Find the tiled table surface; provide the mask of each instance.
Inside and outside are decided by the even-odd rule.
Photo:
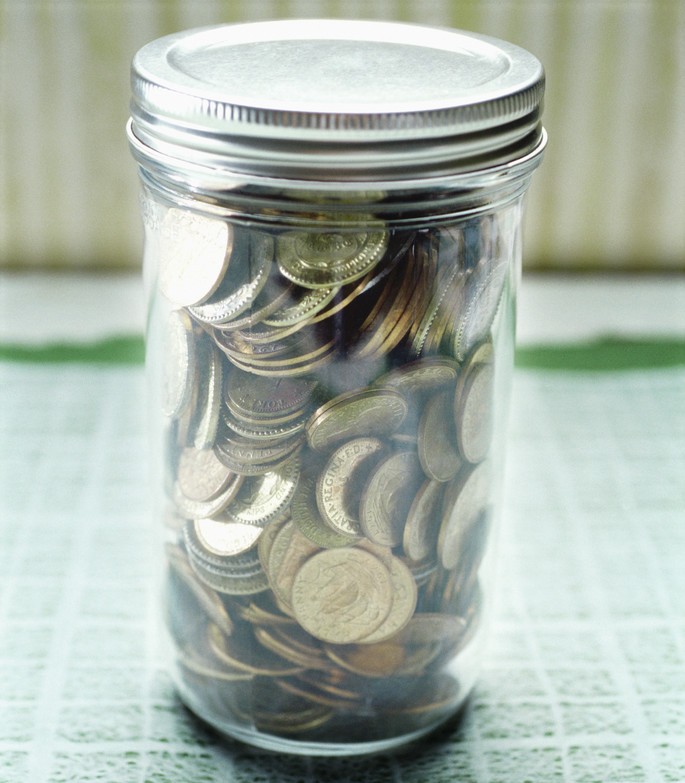
[[[685,774],[685,368],[583,372],[520,369],[515,376],[496,620],[481,678],[463,721],[401,755],[346,762],[277,757],[222,742],[179,706],[160,665],[156,570],[157,540],[146,514],[141,366],[132,365],[57,364],[0,361],[0,782],[5,783],[128,783],[273,782],[512,783],[684,783]],[[677,312],[669,330],[681,333]]]

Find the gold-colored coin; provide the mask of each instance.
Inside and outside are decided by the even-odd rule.
[[[402,544],[404,552],[411,561],[420,562],[435,554],[438,528],[441,518],[441,506],[444,484],[435,480],[427,479],[417,493],[408,512],[406,523],[404,527]]]
[[[262,320],[268,326],[280,328],[289,327],[300,323],[309,321],[329,304],[339,290],[339,285],[334,287],[314,289],[305,289],[298,287],[294,287],[288,300],[280,308]]]
[[[281,625],[269,627],[259,627],[254,630],[255,638],[266,648],[285,659],[302,666],[309,670],[329,670],[330,662],[320,648],[319,643],[296,624],[292,624],[287,626]]]
[[[319,475],[316,487],[316,501],[323,520],[327,522],[334,531],[354,539],[362,535],[359,520],[359,492],[364,473],[377,458],[383,454],[384,444],[377,438],[356,438],[346,442],[332,452]]]
[[[263,647],[254,645],[248,635],[234,634],[230,637],[224,636],[216,626],[210,625],[208,631],[208,641],[209,647],[219,660],[223,662],[229,667],[256,675],[271,677],[281,677],[300,672],[303,667],[286,660]]]
[[[427,403],[419,423],[417,451],[420,462],[426,476],[437,481],[444,482],[452,480],[457,474],[462,464],[462,460],[456,448],[456,435],[454,431],[452,405],[453,396],[451,392],[445,391],[434,395]]]
[[[309,231],[295,231],[282,235],[277,242],[277,263],[282,274],[291,281],[305,288],[326,288],[351,282],[363,276],[382,259],[388,244],[388,234],[383,224],[370,218],[362,230],[345,228],[322,230],[313,228]],[[346,220],[346,215],[340,215],[341,220]]]
[[[289,517],[286,516],[282,517],[278,517],[269,521],[262,529],[262,533],[257,544],[257,552],[262,568],[266,571],[269,564],[269,554],[279,530],[288,522]]]
[[[234,474],[223,465],[212,449],[201,449],[193,447],[185,447],[179,455],[177,470],[177,479],[179,488],[185,497],[191,501],[206,502],[211,501],[223,492],[235,478]]]
[[[411,571],[399,558],[392,555],[382,561],[386,566],[390,575],[392,586],[392,603],[388,614],[379,627],[368,635],[358,640],[357,644],[373,644],[384,641],[392,637],[407,625],[412,617],[416,608],[418,593],[417,586]]]
[[[464,459],[471,463],[481,462],[487,456],[493,436],[494,422],[494,385],[495,377],[493,364],[476,362],[465,375],[463,383],[458,385],[458,394],[455,398],[454,412],[458,447]]]
[[[438,539],[438,552],[443,568],[450,570],[456,566],[464,549],[465,538],[475,520],[489,504],[491,486],[490,465],[486,462],[482,462],[475,467],[462,473],[447,487],[444,498],[443,514]]]
[[[291,510],[292,520],[302,534],[312,542],[322,548],[336,548],[342,546],[349,546],[353,540],[349,535],[336,532],[323,520],[316,501],[316,479],[309,478],[301,478],[291,504]]]
[[[308,706],[300,705],[280,713],[269,713],[262,711],[255,711],[253,718],[258,731],[279,735],[304,735],[309,732],[317,730],[335,717],[335,710],[321,705],[312,705]]]
[[[363,696],[360,694],[356,694],[354,699],[343,698],[324,689],[314,682],[304,682],[297,678],[293,678],[280,681],[279,685],[286,691],[313,703],[332,708],[339,711],[359,710]]]
[[[169,314],[163,338],[162,367],[162,409],[165,415],[171,418],[178,418],[186,409],[191,399],[194,387],[197,381],[195,343],[192,322],[184,310],[174,310]]]
[[[374,381],[374,387],[386,387],[395,389],[405,396],[410,397],[436,391],[448,386],[453,385],[457,378],[459,366],[454,360],[444,357],[426,357],[406,364],[392,370]]]
[[[270,550],[266,570],[272,590],[279,600],[287,606],[291,605],[292,586],[296,575],[299,569],[308,558],[319,551],[319,547],[303,536],[290,519],[280,529],[274,538]]]
[[[311,448],[322,452],[342,441],[364,436],[380,436],[389,435],[400,427],[407,414],[408,406],[401,394],[392,389],[364,389],[342,394],[323,405],[310,417],[305,429],[308,442]]]
[[[366,537],[373,542],[384,546],[395,547],[401,543],[408,510],[423,479],[421,466],[414,451],[403,451],[394,453],[380,460],[373,468],[364,486],[361,496],[359,510],[359,520],[361,528]]]
[[[205,654],[200,657],[196,652],[188,649],[182,649],[179,654],[176,661],[182,680],[187,680],[189,675],[213,681],[214,686],[217,681],[235,683],[252,679],[253,674],[229,667],[217,660],[215,656]]]
[[[231,225],[221,220],[176,208],[170,208],[162,220],[159,235],[159,285],[164,296],[176,305],[185,306],[197,305],[210,297],[223,279],[232,250],[233,232]]]
[[[425,671],[426,667],[436,660],[446,647],[452,648],[456,640],[464,632],[465,624],[464,619],[438,614],[415,614],[403,628],[387,640],[370,645],[358,644],[336,647],[326,646],[326,654],[336,663],[351,672],[367,677],[393,677],[418,675]]]
[[[323,641],[339,644],[355,642],[371,633],[379,627],[389,612],[392,604],[392,582],[388,571],[381,561],[368,552],[355,548],[324,550],[310,557],[300,569],[294,581],[292,593],[292,607],[297,620],[313,636]]]

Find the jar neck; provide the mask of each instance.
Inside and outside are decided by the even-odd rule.
[[[312,216],[343,215],[347,226],[354,221],[354,215],[372,213],[397,225],[426,225],[494,211],[517,199],[527,190],[532,174],[541,162],[547,138],[543,128],[537,146],[525,156],[473,171],[404,178],[335,178],[336,169],[323,169],[320,177],[304,179],[280,176],[283,172],[259,176],[236,171],[227,164],[210,166],[190,162],[144,145],[133,133],[129,124],[129,139],[133,154],[138,161],[143,184],[169,203],[222,216],[253,218],[267,223],[295,225],[300,221],[310,224]]]

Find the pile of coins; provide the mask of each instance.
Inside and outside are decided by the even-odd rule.
[[[482,593],[478,575],[492,515],[492,485],[489,459],[494,425],[495,369],[492,330],[505,288],[508,260],[500,249],[495,216],[421,230],[392,230],[374,216],[329,215],[306,226],[275,231],[171,207],[165,208],[158,236],[158,283],[168,307],[163,353],[162,406],[164,412],[169,506],[167,621],[176,646],[181,691],[191,707],[224,727],[251,727],[273,735],[324,742],[365,742],[428,728],[452,712],[462,697],[454,665],[481,625]]]

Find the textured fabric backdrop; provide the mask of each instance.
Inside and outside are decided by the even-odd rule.
[[[536,175],[530,196],[526,230],[527,268],[685,268],[685,4],[680,0],[416,0],[149,0],[0,0],[0,266],[129,267],[139,264],[140,244],[135,168],[126,145],[124,127],[128,112],[129,62],[136,49],[151,39],[184,28],[227,21],[308,16],[333,16],[385,18],[471,29],[511,40],[533,51],[545,64],[549,78],[544,121],[551,136],[545,163]]]

